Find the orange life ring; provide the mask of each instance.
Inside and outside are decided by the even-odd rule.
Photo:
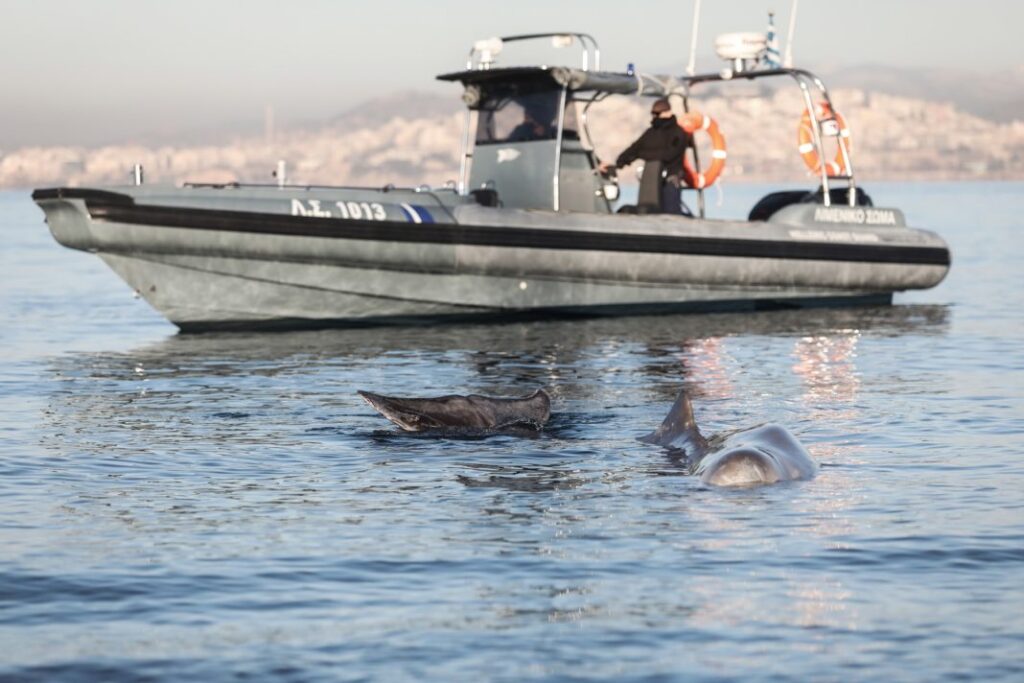
[[[850,132],[842,115],[835,111],[825,102],[819,102],[817,113],[818,122],[833,119],[838,127],[839,131],[837,152],[834,160],[826,162],[826,171],[828,176],[847,175],[848,171],[846,164],[852,144]],[[802,116],[798,130],[798,149],[807,167],[815,174],[821,174],[821,163],[814,140],[814,136],[809,111],[805,109]]]
[[[724,169],[727,157],[726,142],[715,119],[696,111],[692,111],[683,115],[680,119],[679,124],[687,133],[692,134],[699,130],[707,132],[712,141],[712,161],[709,168],[702,173],[696,172],[685,159],[685,151],[683,163],[684,180],[689,187],[697,189],[702,189],[713,185]]]

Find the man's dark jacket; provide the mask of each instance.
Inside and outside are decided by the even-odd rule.
[[[689,136],[679,125],[675,116],[668,118],[655,118],[651,126],[632,144],[620,154],[616,161],[616,167],[623,168],[639,158],[648,161],[662,161],[668,176],[681,176],[684,152],[690,143]]]

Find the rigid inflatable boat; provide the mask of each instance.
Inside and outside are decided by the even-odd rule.
[[[473,47],[465,69],[438,78],[462,83],[467,110],[458,182],[443,188],[373,188],[244,184],[163,186],[138,183],[124,187],[39,189],[33,193],[56,240],[67,247],[95,253],[156,309],[184,331],[390,323],[487,316],[609,315],[672,311],[731,310],[890,303],[893,292],[932,287],[942,280],[951,264],[948,246],[934,233],[909,227],[898,207],[875,207],[855,182],[846,129],[820,80],[802,69],[758,69],[747,59],[734,59],[733,69],[715,74],[675,77],[601,71],[597,43],[587,34],[537,34],[482,41]],[[806,136],[800,150],[821,180],[815,191],[775,193],[758,202],[745,222],[707,218],[702,195],[724,163],[726,153],[716,145],[708,168],[687,159],[687,180],[698,193],[697,216],[655,214],[645,199],[660,180],[657,162],[644,169],[637,205],[615,211],[616,179],[599,175],[586,119],[590,106],[608,96],[668,97],[689,114],[680,118],[696,132],[711,130],[708,118],[690,111],[692,89],[702,83],[772,77],[792,77],[804,95]],[[540,38],[581,47],[582,65],[497,67],[492,57],[504,44]],[[829,137],[837,144],[836,161],[824,161]]]

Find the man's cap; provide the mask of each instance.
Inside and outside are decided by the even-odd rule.
[[[671,107],[668,99],[664,98],[660,98],[655,101],[652,105],[651,110],[652,114],[659,114],[670,111]]]

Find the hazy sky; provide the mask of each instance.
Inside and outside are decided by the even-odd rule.
[[[577,30],[593,33],[601,43],[604,68],[621,69],[629,61],[649,70],[687,61],[693,0],[602,0],[420,1],[234,0],[0,0],[0,152],[26,144],[123,141],[163,132],[169,137],[200,130],[230,130],[231,124],[259,125],[266,104],[273,105],[279,123],[326,119],[370,97],[411,88],[458,93],[457,86],[432,83],[435,74],[460,68],[472,40],[492,35],[553,30]],[[1024,0],[801,0],[793,52],[798,64],[817,66],[873,63],[900,66],[959,66],[982,70],[1024,64],[1020,27],[1024,24]],[[716,32],[764,29],[768,8],[777,10],[776,22],[784,40],[791,0],[703,0],[700,47],[706,56]],[[699,66],[716,71],[720,65],[706,58]]]

